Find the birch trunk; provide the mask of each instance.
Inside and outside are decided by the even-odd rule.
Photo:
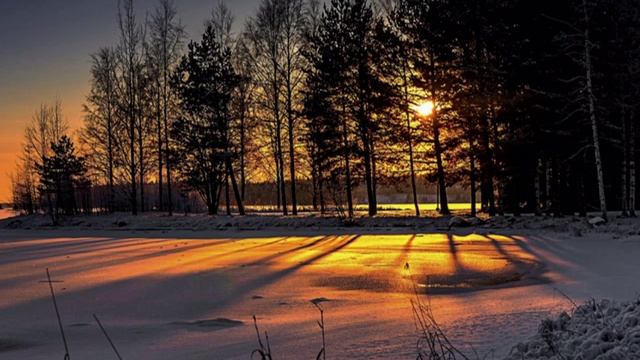
[[[589,116],[591,125],[593,140],[598,186],[600,209],[602,217],[606,220],[607,218],[604,178],[599,138],[598,125],[595,106],[595,97],[593,92],[592,79],[592,70],[589,25],[589,19],[587,9],[586,0],[583,0],[583,7],[585,24],[584,39],[584,55],[586,82],[586,93],[588,98]]]

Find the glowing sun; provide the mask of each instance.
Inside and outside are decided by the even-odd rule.
[[[431,101],[425,101],[425,102],[418,104],[414,106],[414,110],[421,116],[428,116],[432,115],[433,112],[435,107],[434,103]]]

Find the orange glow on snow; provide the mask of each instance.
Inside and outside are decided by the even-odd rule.
[[[124,281],[134,281],[146,278],[198,277],[202,273],[225,273],[237,270],[243,274],[230,276],[230,286],[256,276],[256,288],[268,287],[278,283],[260,282],[260,276],[273,273],[279,281],[300,277],[311,281],[306,285],[343,289],[404,292],[411,287],[411,279],[424,286],[462,287],[479,285],[490,286],[492,281],[500,281],[517,273],[521,265],[527,267],[534,260],[533,256],[514,245],[514,239],[503,236],[470,235],[462,237],[443,234],[423,235],[339,235],[304,237],[270,237],[266,238],[169,240],[158,238],[81,238],[73,239],[61,238],[0,243],[0,252],[25,253],[24,257],[0,266],[0,280],[12,283],[9,292],[16,291],[16,295],[0,297],[0,309],[48,296],[41,283],[46,266],[50,268],[54,277],[62,279],[67,292],[81,291]]]
[[[206,348],[212,354],[241,342],[241,349],[253,347],[255,331],[251,325],[253,313],[264,328],[273,331],[273,347],[286,349],[301,338],[310,344],[317,342],[317,310],[309,301],[313,299],[329,299],[322,303],[330,329],[328,341],[338,343],[358,329],[358,338],[385,340],[390,332],[414,345],[415,332],[410,302],[415,290],[433,294],[432,305],[439,321],[445,326],[487,315],[530,311],[532,302],[542,308],[554,308],[567,302],[545,284],[530,277],[537,274],[541,279],[557,273],[537,271],[536,264],[553,258],[539,249],[531,250],[529,238],[475,234],[466,236],[443,234],[347,234],[292,236],[264,233],[257,237],[246,234],[211,233],[215,238],[166,239],[161,233],[115,233],[89,237],[46,237],[46,233],[16,233],[11,238],[0,240],[0,311],[5,321],[25,333],[56,330],[45,272],[49,267],[65,325],[90,323],[92,312],[100,315],[120,340],[130,353],[147,353],[151,348],[155,355]],[[192,327],[188,323],[219,318],[238,320],[245,325],[221,330]],[[76,337],[91,332],[82,327],[69,327]],[[311,358],[318,351],[311,345],[300,357]],[[102,338],[96,337],[90,349],[101,348]],[[195,233],[191,236],[204,237],[207,233]],[[41,347],[33,347],[33,353],[41,352]],[[135,331],[143,331],[131,339]]]

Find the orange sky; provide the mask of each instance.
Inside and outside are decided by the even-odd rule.
[[[73,129],[77,129],[82,123],[82,105],[84,97],[88,90],[88,81],[86,76],[77,78],[56,86],[48,83],[46,74],[42,73],[41,81],[33,81],[33,88],[22,88],[0,87],[0,123],[0,202],[6,202],[11,201],[11,187],[10,174],[14,171],[17,159],[22,147],[24,130],[25,126],[41,102],[53,102],[57,96],[61,99],[65,116]],[[36,78],[40,73],[34,69],[31,77]]]
[[[58,98],[62,101],[63,112],[74,131],[82,124],[82,105],[89,88],[90,55],[104,46],[115,45],[118,37],[116,18],[117,0],[79,0],[49,1],[1,0],[0,5],[0,85],[0,202],[11,201],[10,176],[13,171],[22,146],[24,128],[41,103],[51,103]],[[189,38],[198,37],[202,30],[203,24],[216,2],[211,0],[176,0],[178,15],[185,26]],[[242,26],[246,16],[254,11],[259,0],[229,0],[225,1],[236,18],[235,27]],[[157,0],[134,0],[140,21],[157,5]]]

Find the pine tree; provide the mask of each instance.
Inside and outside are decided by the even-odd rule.
[[[171,129],[173,144],[173,156],[182,179],[189,189],[196,191],[202,196],[207,206],[209,214],[217,214],[220,195],[225,178],[230,174],[234,177],[230,165],[231,150],[230,146],[231,98],[238,79],[232,67],[230,49],[221,43],[213,27],[208,25],[200,43],[190,42],[187,54],[182,58],[173,78],[173,86],[180,105],[180,116]],[[238,190],[234,188],[240,212],[243,212]]]
[[[50,214],[54,223],[58,221],[61,212],[65,215],[74,215],[76,211],[75,189],[80,185],[84,185],[86,181],[85,175],[86,169],[84,162],[84,158],[77,156],[73,143],[67,136],[63,136],[56,142],[51,144],[52,154],[43,158],[42,162],[37,165],[37,169],[40,177],[40,188],[41,192],[52,195],[54,199],[54,205]]]

